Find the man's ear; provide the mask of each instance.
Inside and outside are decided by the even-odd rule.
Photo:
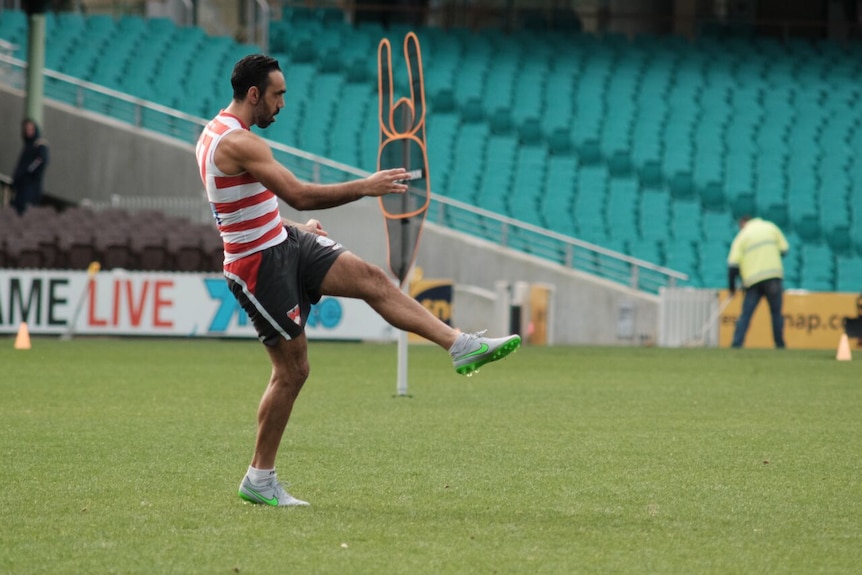
[[[247,93],[247,97],[249,101],[252,105],[256,105],[258,102],[260,97],[260,93],[258,87],[252,86]]]

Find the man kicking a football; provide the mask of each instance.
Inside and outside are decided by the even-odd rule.
[[[250,126],[268,127],[284,105],[286,82],[277,60],[262,55],[250,55],[237,62],[232,72],[233,101],[207,125],[197,142],[196,157],[216,222],[224,244],[224,274],[232,292],[249,316],[272,362],[272,373],[258,409],[258,428],[253,459],[239,487],[239,497],[251,502],[279,506],[309,505],[285,492],[275,473],[276,455],[296,398],[309,374],[305,325],[311,306],[324,295],[363,299],[393,327],[418,334],[450,352],[457,373],[470,374],[486,363],[505,357],[520,346],[520,337],[489,338],[457,331],[435,317],[415,300],[402,292],[379,267],[372,266],[330,239],[317,219],[301,225],[281,219],[277,198],[300,211],[337,207],[363,198],[406,192],[407,172],[402,169],[383,170],[363,179],[337,184],[312,184],[299,181],[292,172],[277,162],[265,141],[250,131]]]

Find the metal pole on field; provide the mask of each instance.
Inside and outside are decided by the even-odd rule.
[[[397,392],[399,396],[407,396],[408,335],[405,331],[400,331],[398,341],[398,379]],[[410,239],[409,228],[405,227],[401,237],[401,252],[402,256],[401,269],[407,272],[403,277],[407,279],[400,288],[409,295],[409,284],[411,273],[406,268],[410,265],[409,248]],[[402,161],[404,166],[410,166],[409,142],[406,138],[403,142]],[[403,126],[412,125],[413,121],[409,109],[405,107],[403,111]],[[408,213],[409,194],[405,193],[402,197],[402,213]],[[400,221],[404,227],[409,224],[409,218]]]
[[[397,345],[397,397],[408,397],[408,354],[409,350],[408,339],[408,332],[399,329]],[[412,269],[407,275],[408,281],[405,281],[401,289],[409,295],[409,279],[412,274]]]
[[[408,383],[407,379],[408,353],[408,333],[403,331],[399,331],[398,340],[397,380],[397,395],[401,397],[407,396]]]

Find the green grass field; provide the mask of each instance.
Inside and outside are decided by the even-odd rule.
[[[396,346],[310,342],[312,374],[297,404],[279,455],[278,472],[294,494],[313,503],[306,509],[263,508],[243,503],[235,493],[252,453],[257,403],[270,372],[265,352],[256,341],[34,339],[32,351],[15,351],[9,338],[0,339],[0,533],[0,574],[228,574],[335,573],[339,574],[556,573],[860,573],[862,561],[862,364],[834,361],[834,352],[562,348],[527,348],[471,378],[456,376],[444,351],[426,346],[410,348],[410,398],[395,398]]]

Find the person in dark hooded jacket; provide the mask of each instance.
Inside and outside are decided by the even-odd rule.
[[[22,137],[24,145],[19,157],[13,176],[12,186],[14,193],[12,204],[19,215],[24,213],[28,205],[39,205],[42,196],[44,171],[48,163],[49,154],[47,141],[40,137],[38,125],[31,119],[27,118],[22,123]]]

